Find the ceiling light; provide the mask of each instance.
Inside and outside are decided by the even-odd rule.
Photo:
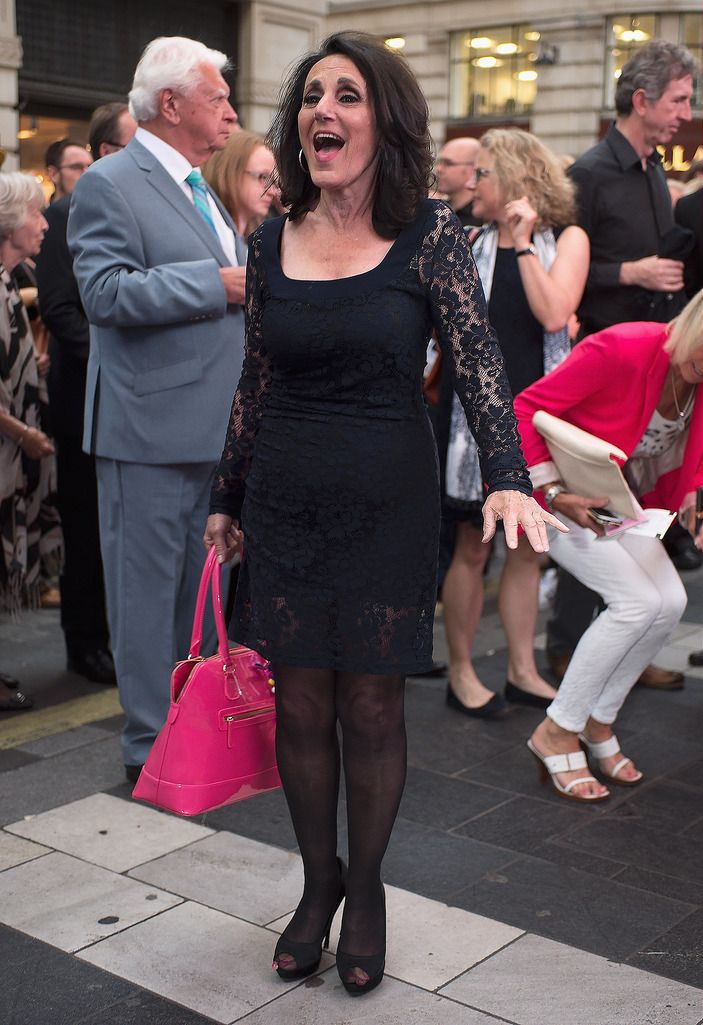
[[[406,42],[405,38],[401,36],[396,37],[390,37],[385,40],[385,45],[392,49],[397,50],[401,50],[405,48]]]
[[[511,55],[517,53],[519,49],[516,43],[500,43],[495,48],[496,53],[503,55]]]
[[[488,37],[475,37],[471,39],[469,44],[472,49],[489,49],[494,46],[495,41]]]
[[[524,70],[519,72],[514,76],[517,80],[522,81],[535,81],[538,77],[538,72],[533,70]]]
[[[492,56],[485,56],[474,59],[472,63],[474,66],[482,68],[493,68],[502,66],[503,62]]]
[[[542,35],[537,31],[529,31],[524,34],[524,38],[529,41],[538,41]]]
[[[619,38],[625,42],[645,42],[650,38],[649,34],[639,29],[634,29],[632,30],[625,30],[620,33]]]

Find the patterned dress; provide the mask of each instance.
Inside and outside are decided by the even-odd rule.
[[[53,456],[31,460],[13,440],[0,433],[0,608],[15,613],[22,605],[36,606],[44,580],[58,573],[60,567],[62,540],[55,500],[55,464]],[[30,427],[43,429],[47,408],[46,384],[38,376],[32,335],[21,298],[6,269],[0,265],[0,408]]]
[[[444,352],[453,356],[456,387],[481,450],[483,472],[491,490],[515,489],[531,494],[499,348],[487,322],[485,304],[471,253],[459,221],[444,203],[424,201],[414,222],[402,230],[380,265],[365,273],[335,280],[303,281],[285,277],[278,254],[284,217],[267,222],[252,237],[248,267],[246,356],[241,380],[235,395],[228,434],[213,488],[211,509],[241,520],[246,548],[236,597],[233,633],[237,640],[284,664],[383,674],[416,672],[431,666],[440,511],[439,478],[435,444],[421,393],[428,338],[434,326]]]

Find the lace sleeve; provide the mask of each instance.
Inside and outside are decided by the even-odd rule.
[[[245,310],[245,354],[241,377],[234,396],[224,449],[215,475],[210,502],[210,513],[224,513],[239,520],[244,499],[246,479],[251,465],[255,442],[271,379],[271,362],[263,344],[262,327],[262,304],[261,273],[259,267],[261,243],[260,232],[251,239],[247,271]]]
[[[433,321],[444,357],[453,363],[453,384],[465,412],[469,427],[477,443],[483,479],[488,483],[489,492],[514,489],[531,496],[532,488],[521,449],[511,394],[498,344],[488,320],[485,299],[470,248],[461,224],[448,207],[437,203],[434,224],[424,237],[419,266],[420,276],[429,297]]]

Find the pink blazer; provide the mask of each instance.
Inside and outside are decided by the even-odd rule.
[[[670,363],[669,356],[662,350],[668,334],[666,325],[647,321],[616,325],[585,338],[559,367],[524,390],[515,399],[515,409],[522,437],[524,454],[530,468],[551,459],[545,441],[532,425],[532,414],[542,409],[614,444],[630,456],[646,430],[658,402]],[[650,493],[638,497],[643,507],[660,507],[678,511],[685,496],[703,483],[703,401],[697,389],[682,466],[660,477]]]

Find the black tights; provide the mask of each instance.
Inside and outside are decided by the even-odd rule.
[[[303,897],[285,933],[294,941],[318,941],[339,890],[339,874],[337,864],[337,809],[341,765],[336,721],[340,721],[347,806],[349,862],[340,949],[355,955],[375,955],[384,946],[384,916],[380,870],[404,788],[406,769],[406,739],[404,717],[404,676],[397,675],[356,674],[273,664],[276,687],[278,766],[304,865],[305,881]]]

